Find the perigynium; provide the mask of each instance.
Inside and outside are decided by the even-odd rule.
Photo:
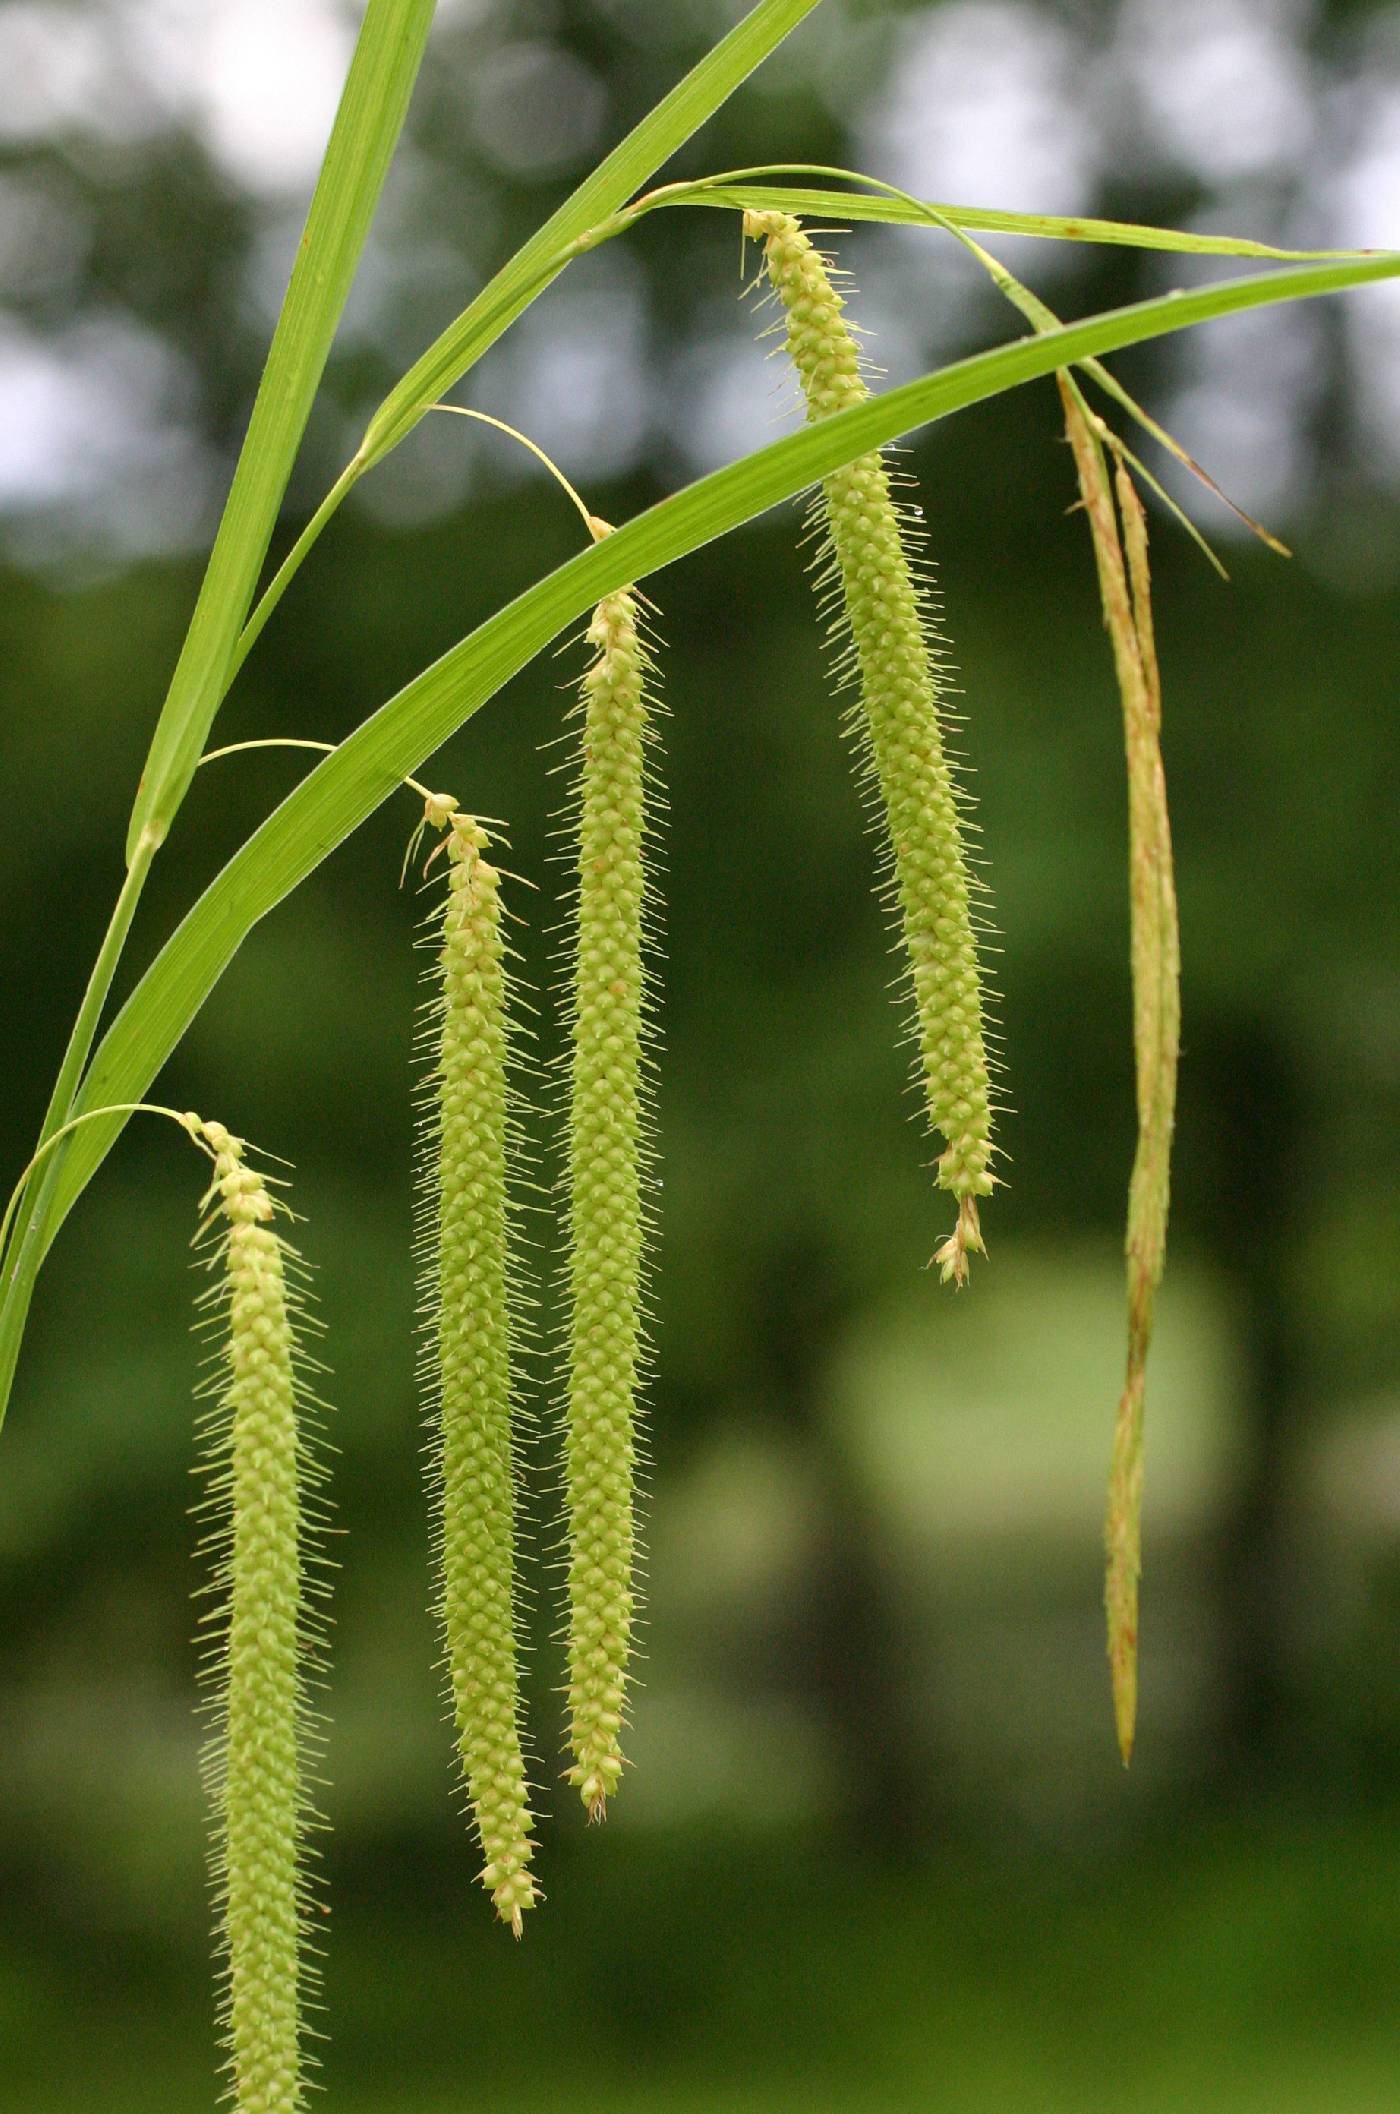
[[[621,1744],[636,1607],[637,1397],[644,1352],[644,1263],[649,1213],[644,1191],[650,1154],[646,1056],[650,987],[645,945],[652,901],[646,849],[655,825],[656,798],[649,785],[649,752],[657,740],[649,688],[652,666],[635,591],[627,587],[598,604],[586,635],[595,655],[581,682],[582,741],[575,816],[575,897],[567,1007],[570,1034],[566,1166],[567,1223],[565,1465],[568,1553],[568,1648],[569,1778],[593,1820],[602,1818],[624,1767]]]
[[[313,1540],[326,1515],[320,1492],[326,1475],[311,1446],[315,1401],[304,1381],[310,1364],[297,1341],[306,1324],[306,1272],[275,1223],[284,1214],[264,1176],[246,1162],[244,1144],[219,1123],[205,1122],[197,1128],[214,1161],[201,1236],[219,1276],[201,1302],[222,1338],[209,1388],[215,1405],[203,1420],[210,1523],[205,1542],[215,1564],[203,1672],[213,1685],[213,1730],[204,1765],[214,1813],[213,1872],[231,2098],[238,2114],[299,2114],[307,2091],[305,2043],[314,1918],[305,1836],[316,1825],[311,1792],[321,1744],[310,1695],[323,1640]]]
[[[517,1424],[522,1294],[512,1180],[520,1162],[509,975],[498,869],[487,856],[492,840],[476,820],[430,800],[427,821],[446,830],[447,886],[440,912],[431,920],[437,990],[427,1018],[432,1063],[423,1097],[418,1236],[425,1342],[422,1370],[427,1398],[437,1604],[463,1781],[484,1860],[480,1876],[501,1919],[520,1937],[524,1911],[534,1905],[532,1821],[522,1747],[516,1561],[518,1530]]]
[[[884,824],[890,894],[905,952],[913,1001],[913,1031],[927,1117],[946,1143],[937,1161],[937,1182],[957,1199],[957,1225],[935,1255],[945,1279],[965,1282],[970,1252],[985,1252],[977,1204],[993,1189],[992,1094],[987,1051],[986,1004],[971,908],[976,883],[965,850],[962,804],[944,743],[946,656],[934,619],[921,517],[914,506],[896,503],[891,470],[881,453],[872,453],[824,479],[819,502],[825,530],[817,582],[836,629],[849,637],[838,667],[857,682],[859,697],[853,718]],[[744,214],[745,235],[763,241],[768,277],[783,310],[787,349],[801,385],[809,420],[818,421],[867,399],[859,348],[826,262],[791,215],[750,211]]]

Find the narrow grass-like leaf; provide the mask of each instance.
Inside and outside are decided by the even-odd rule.
[[[251,929],[552,637],[622,585],[646,576],[810,486],[835,469],[925,423],[1076,361],[1241,311],[1400,275],[1400,254],[1307,265],[1161,296],[977,354],[785,438],[683,489],[581,553],[497,613],[375,713],[293,792],[234,856],[167,942],[106,1033],[80,1098],[87,1109],[140,1098]],[[117,1118],[93,1123],[74,1139],[51,1192],[38,1235],[12,1267],[7,1255],[0,1329],[0,1404],[7,1398],[40,1255],[121,1129]]]
[[[128,836],[129,875],[70,1039],[42,1135],[68,1116],[151,857],[184,793],[222,697],[300,563],[362,470],[396,443],[548,283],[574,243],[617,207],[703,124],[813,7],[817,0],[760,0],[596,169],[418,361],[376,413],[359,451],[307,525],[245,626],[258,572],[421,54],[434,0],[371,0],[248,434],[192,624],[149,753]],[[24,1203],[0,1290],[0,1426],[3,1422],[32,1286],[47,1243],[45,1232],[60,1170],[56,1162]],[[386,47],[392,63],[369,110],[369,87],[383,66]],[[406,26],[395,48],[392,28]]]
[[[641,184],[704,123],[810,10],[818,0],[764,0],[739,22],[599,165],[440,335],[404,375],[373,414],[356,454],[316,511],[261,598],[230,661],[230,681],[300,565],[356,480],[396,446],[574,257],[612,231],[608,221]]]
[[[234,652],[322,369],[404,114],[435,0],[370,0],[220,527],[141,780],[127,840],[127,873],[67,1042],[41,1128],[40,1143],[52,1135],[69,1113],[152,861],[192,773],[209,724],[231,679]],[[24,1203],[13,1239],[26,1271],[39,1265],[31,1229],[47,1208],[58,1170],[56,1161]],[[0,1342],[0,1424],[7,1402],[11,1353]]]
[[[1378,254],[1375,250],[1287,249],[1252,240],[1087,217],[1054,216],[933,202],[922,205],[880,192],[835,190],[737,180],[670,187],[657,205],[707,206],[779,212],[824,223],[856,221],[901,225],[926,225],[931,212],[967,229],[1064,241],[1130,247],[1156,251],[1291,262],[1365,257]]]
[[[130,825],[126,855],[131,862],[143,832],[160,841],[189,783],[224,689],[226,669],[250,604],[297,450],[408,105],[433,13],[434,0],[369,0],[237,467],[186,639],[148,753]]]
[[[1131,395],[1101,361],[1091,357],[1077,364],[1149,435],[1197,479],[1270,549],[1283,556],[1291,555],[1287,547],[1227,495],[1216,481],[1162,425],[1153,418]],[[1061,327],[1061,318],[962,228],[940,215],[952,234],[980,261],[999,290],[1038,331]],[[1128,460],[1189,535],[1221,578],[1228,578],[1223,564],[1185,511],[1120,441],[1116,445],[1119,460]]]
[[[1236,312],[1400,276],[1400,253],[1371,258],[1306,265],[1160,296],[980,352],[771,444],[655,505],[515,599],[380,708],[289,796],[230,861],[157,958],[104,1039],[81,1098],[84,1108],[138,1095],[175,1043],[246,932],[552,637],[621,585],[645,576],[798,493],[845,463],[925,423],[1076,361]],[[107,1133],[99,1123],[75,1141],[57,1191],[55,1224],[89,1177],[120,1126]]]

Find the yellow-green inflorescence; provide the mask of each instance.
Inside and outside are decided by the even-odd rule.
[[[519,1159],[508,963],[498,869],[486,855],[491,841],[479,823],[455,811],[446,816],[448,883],[440,915],[433,920],[438,990],[430,1018],[432,1065],[424,1101],[425,1132],[420,1191],[420,1259],[424,1276],[425,1379],[428,1398],[437,1600],[461,1770],[484,1860],[480,1876],[500,1917],[519,1937],[524,1913],[537,1900],[529,1796],[522,1746],[516,1559],[519,1496],[516,1433],[521,1314],[511,1183]]]
[[[644,1267],[647,1232],[649,978],[644,940],[652,906],[645,861],[655,802],[648,789],[649,752],[657,737],[648,690],[652,661],[642,633],[636,591],[624,588],[596,608],[587,635],[595,655],[582,680],[582,755],[576,818],[576,905],[571,954],[569,1108],[566,1173],[568,1218],[566,1475],[569,1605],[568,1641],[569,1777],[592,1819],[601,1819],[624,1767],[621,1745],[636,1608],[637,1396],[644,1355]]]
[[[311,1447],[315,1401],[303,1384],[304,1361],[298,1343],[306,1273],[276,1227],[284,1207],[274,1202],[265,1177],[246,1163],[243,1143],[219,1124],[188,1121],[214,1157],[203,1232],[220,1276],[204,1299],[222,1336],[205,1427],[215,1602],[204,1672],[214,1683],[214,1734],[205,1761],[215,1817],[213,1864],[232,2101],[238,2114],[296,2114],[305,2104],[306,2027],[313,1914],[305,1838],[315,1821],[310,1793],[321,1747],[310,1695],[321,1639],[313,1536],[325,1517],[318,1495],[325,1474]]]
[[[1128,1309],[1128,1364],[1115,1425],[1106,1520],[1108,1649],[1120,1752],[1126,1765],[1131,1759],[1136,1728],[1145,1386],[1156,1295],[1165,1261],[1180,1033],[1180,936],[1161,739],[1162,687],[1155,646],[1146,514],[1121,456],[1111,486],[1103,443],[1071,378],[1062,373],[1059,382],[1080,490],[1094,545],[1104,617],[1112,645],[1122,704],[1128,779],[1131,946],[1138,1137],[1130,1187],[1126,1245]]]
[[[920,1075],[928,1117],[946,1143],[937,1163],[939,1185],[958,1200],[957,1226],[935,1256],[945,1278],[965,1281],[969,1251],[984,1252],[977,1203],[994,1188],[991,1093],[983,990],[971,909],[977,885],[969,870],[957,787],[945,747],[942,648],[935,634],[917,509],[895,503],[890,469],[881,454],[871,453],[825,479],[822,489],[827,559],[819,585],[830,588],[836,622],[850,633],[851,671],[859,685],[858,725],[889,834],[890,892],[908,961]],[[784,313],[787,349],[800,381],[809,420],[823,419],[868,398],[858,345],[826,262],[792,217],[776,212],[748,212],[744,232],[764,243],[767,273]]]

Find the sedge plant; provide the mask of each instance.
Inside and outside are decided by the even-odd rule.
[[[527,1346],[518,1235],[528,1114],[511,1073],[522,1051],[494,826],[412,776],[506,683],[570,627],[587,626],[563,1007],[568,1038],[561,1190],[539,1201],[563,1237],[566,1323],[558,1350],[568,1671],[562,1770],[595,1817],[618,1790],[635,1629],[640,1383],[646,1361],[654,953],[655,699],[642,582],[783,501],[818,493],[825,606],[846,640],[857,736],[886,861],[888,901],[904,960],[918,1083],[954,1222],[935,1258],[959,1285],[984,1242],[980,1211],[997,1183],[993,1075],[969,819],[951,755],[944,637],[932,618],[925,525],[887,450],[927,423],[1041,377],[1058,377],[1122,703],[1129,795],[1128,887],[1139,1141],[1128,1206],[1129,1356],[1112,1449],[1107,1594],[1115,1713],[1125,1760],[1134,1735],[1144,1377],[1165,1239],[1179,1018],[1178,947],[1142,485],[1152,476],[1088,401],[1090,384],[1156,439],[1175,446],[1102,364],[1114,351],[1229,316],[1400,276],[1400,253],[1285,252],[1248,240],[924,201],[850,172],[779,163],[655,185],[656,174],[818,2],[760,0],[584,180],[391,387],[341,473],[259,590],[299,446],[421,63],[433,0],[370,0],[229,495],[133,802],[123,866],[113,845],[113,909],[56,1073],[36,1149],[0,1229],[0,1418],[8,1401],[39,1270],[63,1223],[253,928],[407,781],[442,839],[420,1209],[436,1601],[461,1775],[495,1912],[517,1935],[539,1897],[535,1804],[522,1733],[521,1358]],[[501,337],[574,260],[674,210],[721,211],[759,243],[807,422],[607,531],[588,511],[588,546],[486,618],[323,755],[193,902],[114,1013],[107,1004],[154,863],[178,856],[181,803],[204,760],[222,700],[343,500],[432,411]],[[238,2114],[293,2114],[303,2104],[308,1932],[306,1854],[315,1741],[308,1695],[318,1479],[296,1337],[300,1280],[270,1183],[223,1127],[178,1117],[213,1161],[208,1230],[226,1336],[210,1433],[216,1552],[215,1868],[233,2095]],[[969,244],[1031,328],[883,393],[865,375],[835,270],[808,231],[836,222],[878,221]],[[1151,248],[1261,266],[1068,323],[1058,320],[975,240],[1000,233]],[[265,739],[321,750],[305,728],[277,729]]]

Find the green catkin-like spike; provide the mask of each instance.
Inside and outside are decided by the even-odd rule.
[[[273,1223],[279,1212],[263,1176],[245,1163],[243,1143],[214,1122],[198,1126],[215,1162],[204,1227],[221,1273],[208,1299],[225,1330],[214,1383],[216,1405],[207,1427],[217,1606],[204,1671],[215,1680],[214,1733],[205,1764],[215,1812],[214,1874],[232,2102],[239,2114],[296,2114],[306,2105],[304,2064],[311,1914],[303,1838],[314,1823],[310,1786],[320,1744],[308,1694],[319,1642],[310,1544],[322,1472],[311,1456],[308,1428],[311,1400],[302,1387],[296,1329],[305,1272]]]
[[[447,827],[448,883],[438,931],[436,1049],[425,1105],[428,1132],[420,1194],[420,1249],[426,1274],[427,1382],[438,1606],[462,1773],[484,1860],[480,1876],[502,1921],[520,1937],[523,1914],[538,1898],[530,1867],[534,1848],[522,1743],[515,1572],[518,1498],[514,1431],[517,1338],[509,1183],[516,1147],[507,958],[498,870],[485,856],[490,839],[476,821],[454,812]]]
[[[646,763],[654,735],[647,695],[651,658],[641,634],[636,593],[625,588],[597,606],[587,634],[596,655],[582,679],[582,762],[577,815],[577,895],[571,995],[570,1103],[566,1173],[568,1208],[566,1491],[569,1553],[568,1700],[572,1782],[592,1819],[602,1819],[624,1766],[621,1744],[636,1601],[634,1512],[637,1458],[637,1391],[643,1352],[644,1176],[648,1158],[644,1054],[649,1000],[643,938],[650,905],[643,853],[651,825]]]
[[[1160,743],[1161,689],[1153,632],[1145,513],[1127,471],[1119,462],[1114,482],[1124,534],[1120,540],[1104,455],[1072,381],[1061,374],[1059,382],[1079,484],[1094,543],[1105,622],[1110,636],[1122,702],[1129,799],[1131,944],[1138,1141],[1130,1185],[1126,1245],[1128,1317],[1127,1369],[1115,1425],[1105,1529],[1108,1646],[1118,1742],[1125,1766],[1132,1758],[1137,1708],[1145,1378],[1156,1296],[1165,1258],[1180,1026],[1180,946],[1170,830]]]
[[[822,494],[837,619],[849,629],[860,693],[860,718],[887,827],[893,896],[912,982],[919,1073],[929,1120],[946,1142],[937,1163],[939,1184],[958,1200],[957,1227],[935,1256],[945,1280],[966,1281],[969,1251],[984,1252],[977,1203],[994,1188],[991,1090],[985,1028],[986,1009],[970,904],[974,889],[964,845],[959,796],[946,752],[939,699],[941,654],[919,551],[920,524],[912,508],[896,505],[887,461],[873,452],[824,480]],[[787,348],[801,384],[809,420],[817,421],[867,399],[858,345],[823,258],[790,215],[751,211],[744,215],[745,234],[764,242],[768,276],[784,311]]]

